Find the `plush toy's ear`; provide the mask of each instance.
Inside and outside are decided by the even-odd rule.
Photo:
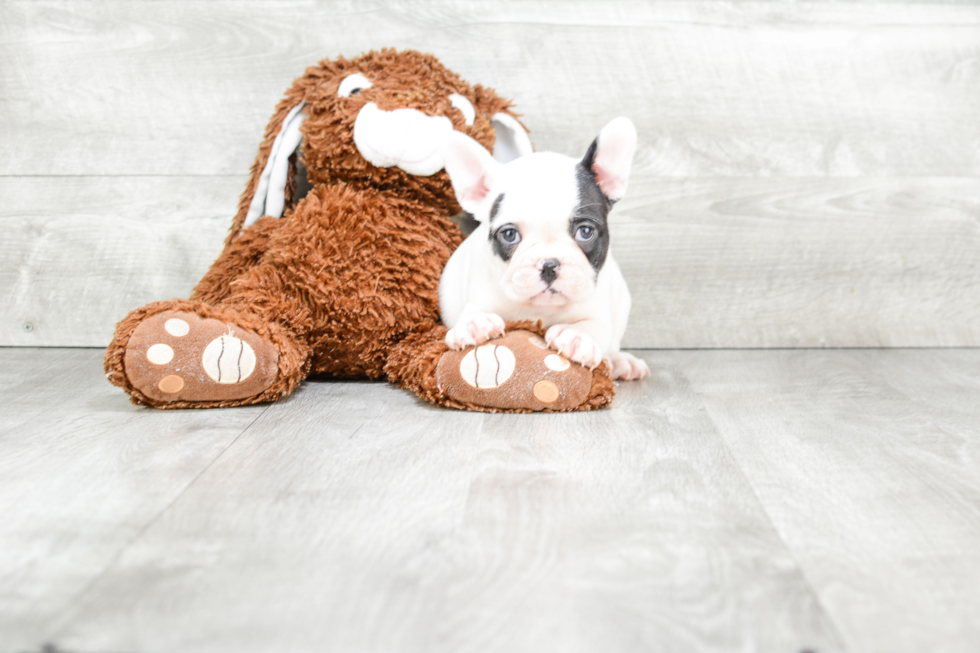
[[[636,149],[637,135],[634,125],[628,118],[618,117],[606,125],[591,145],[581,163],[584,168],[592,172],[601,191],[611,201],[616,202],[625,195],[633,157]]]
[[[519,121],[509,114],[500,111],[492,116],[491,123],[495,131],[495,141],[493,149],[493,158],[501,163],[507,163],[515,159],[533,153],[533,147],[526,131]]]
[[[457,131],[453,131],[447,137],[442,146],[442,152],[446,171],[451,180],[457,200],[462,208],[482,222],[489,213],[489,200],[496,175],[500,165],[483,146],[468,136]]]
[[[261,173],[247,212],[243,226],[249,226],[263,216],[281,217],[285,206],[285,196],[289,166],[289,158],[297,149],[302,139],[300,127],[306,115],[302,112],[306,102],[301,102],[290,110],[283,121],[280,129],[274,140],[269,156]]]

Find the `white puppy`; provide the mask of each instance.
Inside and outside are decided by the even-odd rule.
[[[481,224],[452,255],[442,275],[439,291],[442,320],[450,328],[445,341],[453,349],[476,345],[503,334],[505,320],[541,320],[547,328],[546,343],[568,358],[592,369],[606,357],[611,361],[613,378],[636,379],[650,373],[644,361],[619,350],[631,306],[627,285],[609,250],[608,214],[613,204],[624,196],[636,143],[636,130],[627,117],[612,120],[601,132],[581,160],[554,153],[535,153],[501,165],[477,142],[458,132],[450,135],[443,150],[445,165],[460,205]]]

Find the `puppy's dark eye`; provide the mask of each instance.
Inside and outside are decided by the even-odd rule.
[[[578,240],[587,242],[593,239],[595,235],[595,231],[594,227],[587,225],[583,225],[578,227],[576,231],[575,238]]]
[[[363,90],[360,88],[355,88],[350,91],[350,96],[354,96],[359,94]]]
[[[520,240],[520,232],[515,228],[509,227],[500,230],[497,236],[500,241],[505,244],[510,245],[517,244]]]

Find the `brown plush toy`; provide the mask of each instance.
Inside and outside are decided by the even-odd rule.
[[[509,324],[505,336],[470,350],[449,351],[443,340],[447,331],[439,322],[437,290],[442,269],[463,236],[451,218],[460,211],[441,161],[440,143],[452,128],[469,135],[503,161],[531,152],[531,145],[509,102],[485,87],[468,85],[431,55],[387,49],[352,59],[324,60],[293,83],[270,122],[223,252],[187,300],[155,302],[132,312],[119,323],[104,360],[108,380],[126,390],[134,403],[161,408],[223,407],[271,401],[288,394],[311,373],[341,378],[387,378],[435,404],[478,410],[582,410],[607,406],[614,393],[606,363],[591,371],[546,349],[539,324]]]

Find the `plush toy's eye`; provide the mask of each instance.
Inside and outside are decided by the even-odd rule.
[[[471,102],[464,96],[453,92],[449,97],[452,107],[460,110],[464,117],[465,123],[468,127],[474,125],[475,115],[475,110]]]
[[[356,94],[372,86],[371,82],[362,73],[354,73],[344,78],[339,86],[338,97],[348,97]]]
[[[587,225],[582,225],[577,228],[575,235],[576,240],[587,242],[593,239],[595,235],[595,228],[591,226]]]
[[[512,245],[518,243],[521,237],[519,231],[513,227],[506,227],[497,232],[498,240],[507,245]]]

